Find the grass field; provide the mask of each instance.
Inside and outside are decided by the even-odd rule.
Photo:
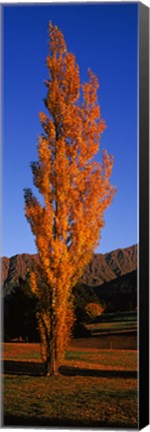
[[[123,312],[121,313],[116,313],[104,314],[99,317],[98,316],[97,322],[89,324],[87,326],[91,333],[91,335],[93,335],[97,333],[101,334],[105,333],[109,333],[134,330],[137,331],[137,313],[135,312]]]
[[[115,322],[103,322],[95,324],[96,323],[87,325],[87,328],[91,330],[92,334],[95,330],[95,332],[105,332],[120,331],[137,329],[137,327],[134,322],[135,321],[130,321],[126,322],[126,321],[117,322],[113,321]]]
[[[88,427],[104,427],[137,428],[137,352],[134,350],[102,350],[92,348],[83,348],[79,340],[77,346],[71,345],[66,353],[65,359],[60,369],[60,376],[51,378],[43,376],[44,368],[40,358],[40,349],[39,344],[19,344],[9,343],[3,344],[2,351],[4,359],[4,368],[3,372],[4,380],[3,392],[4,426],[14,425],[19,426],[60,426],[67,427],[72,426],[79,427],[83,426]]]

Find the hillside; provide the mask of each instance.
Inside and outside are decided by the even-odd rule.
[[[124,249],[120,249],[104,254],[94,254],[93,259],[87,267],[81,281],[83,284],[94,287],[98,287],[106,282],[109,282],[128,273],[132,272],[137,269],[137,245],[132,246]],[[19,285],[19,277],[22,277],[25,281],[26,277],[27,269],[35,268],[34,267],[38,259],[38,255],[23,254],[19,254],[10,258],[4,257],[2,259],[2,286],[4,289],[4,293],[9,293],[14,285]]]
[[[98,297],[100,301],[105,303],[107,307],[107,311],[114,312],[112,311],[118,310],[123,311],[136,309],[137,305],[137,271],[136,270],[118,277],[108,282],[106,282],[101,285],[94,288],[95,293],[97,297]]]

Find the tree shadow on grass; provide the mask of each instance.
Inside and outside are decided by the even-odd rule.
[[[119,370],[103,370],[87,368],[83,368],[68,366],[61,366],[59,369],[59,373],[64,376],[91,376],[95,377],[118,378],[137,378],[137,371]],[[45,367],[44,363],[17,361],[11,361],[6,360],[5,362],[4,360],[4,366],[2,371],[6,374],[26,375],[35,376],[43,376],[45,373]]]
[[[45,367],[44,363],[33,362],[27,361],[16,361],[6,360],[3,362],[3,366],[2,371],[4,374],[26,375],[35,376],[41,376],[45,374]]]
[[[22,417],[11,415],[6,415],[3,419],[3,426],[8,427],[6,426],[29,427],[65,427],[82,428],[80,427],[93,428],[114,429],[137,429],[137,424],[125,423],[121,422],[109,423],[103,422],[99,420],[92,420],[91,422],[87,422],[87,420],[85,420],[66,418],[58,419],[57,417],[51,418],[38,418],[34,416],[30,417],[26,417],[20,416]]]
[[[65,366],[61,366],[59,370],[62,375],[69,376],[85,376],[102,377],[106,377],[110,378],[113,377],[120,378],[137,378],[137,371],[133,371],[117,370],[103,370],[95,369],[87,368],[89,369],[76,367]]]

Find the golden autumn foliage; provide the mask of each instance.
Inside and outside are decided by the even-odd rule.
[[[31,273],[30,278],[32,292],[36,295],[41,305],[37,314],[42,344],[42,354],[49,364],[51,373],[55,373],[62,358],[68,339],[73,321],[71,290],[83,273],[100,239],[100,232],[104,225],[104,212],[111,202],[116,189],[109,184],[113,165],[113,158],[104,150],[103,155],[103,163],[98,163],[93,160],[99,149],[100,137],[105,128],[105,123],[101,118],[100,108],[97,100],[98,80],[91,70],[88,71],[89,80],[86,84],[80,85],[79,69],[74,55],[68,52],[63,35],[59,29],[50,22],[49,29],[49,53],[46,60],[49,73],[49,76],[45,83],[47,87],[47,95],[45,102],[48,114],[40,113],[40,121],[43,128],[43,134],[39,137],[37,146],[38,154],[38,161],[31,164],[33,174],[34,184],[38,189],[44,200],[43,206],[30,189],[25,190],[25,212],[35,238],[44,285],[44,289],[40,283],[35,273]]]
[[[86,308],[85,306],[86,313],[89,319],[94,319],[102,314],[105,309],[104,305],[96,303],[90,302],[91,303],[87,303]]]

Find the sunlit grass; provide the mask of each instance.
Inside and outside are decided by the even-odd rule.
[[[94,363],[96,368],[102,369],[129,370],[137,370],[137,352],[135,351],[125,350],[99,350],[99,352],[90,352],[85,349],[82,350],[84,351],[68,351],[66,354],[66,359],[71,361],[76,360],[80,361],[80,362],[93,365]]]
[[[84,367],[84,366],[89,367],[95,365],[95,368],[103,369],[107,369],[126,370],[137,370],[137,350],[103,350],[83,348],[81,347],[75,348],[71,347],[66,351],[64,360],[63,364],[67,365],[68,364]],[[35,361],[41,362],[40,348],[40,344],[16,343],[7,343],[3,345],[4,358],[5,360],[24,361]]]

